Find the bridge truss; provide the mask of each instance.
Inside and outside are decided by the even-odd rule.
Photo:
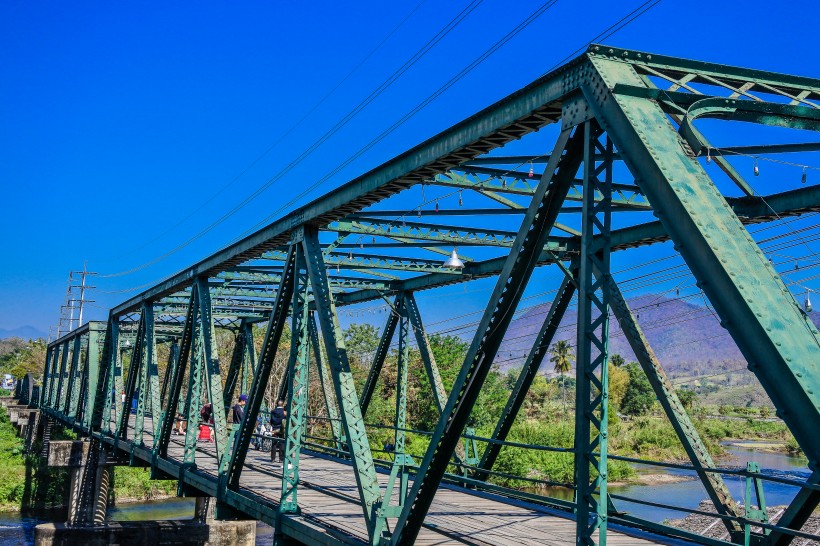
[[[333,440],[330,451],[352,464],[369,544],[413,544],[442,482],[453,482],[479,489],[488,486],[495,462],[568,307],[578,301],[573,502],[527,497],[565,510],[575,518],[578,544],[605,544],[609,525],[616,523],[710,544],[725,543],[627,515],[608,492],[608,340],[612,319],[619,323],[732,541],[741,543],[751,522],[764,531],[745,539],[778,546],[806,533],[800,529],[820,500],[820,345],[816,328],[745,226],[820,211],[820,190],[812,184],[763,196],[740,174],[732,158],[820,150],[818,143],[717,147],[706,137],[709,117],[739,132],[739,122],[812,131],[820,130],[820,80],[593,45],[581,56],[451,128],[112,309],[107,322],[91,322],[49,345],[39,404],[48,415],[92,437],[92,442],[127,452],[135,464],[149,464],[156,477],[179,479],[181,494],[200,492],[216,497],[221,510],[269,521],[282,533],[311,539],[306,527],[298,531],[300,450],[306,441],[309,373],[318,373]],[[751,517],[733,498],[647,340],[610,267],[612,256],[670,240],[809,460],[811,474],[777,526]],[[554,268],[564,275],[491,438],[478,439],[466,426],[530,279],[538,268]],[[482,278],[497,280],[450,392],[443,385],[414,294]],[[257,420],[270,387],[287,396],[289,410],[281,498],[263,498],[243,487],[243,470]],[[398,344],[395,456],[386,488],[378,480],[379,469],[363,418],[394,338]],[[390,304],[381,340],[363,390],[353,383],[338,309],[374,301]],[[408,346],[417,344],[440,416],[423,457],[415,461],[405,452]],[[217,477],[197,472],[196,427],[189,426],[181,458],[168,455],[176,417],[195,423],[204,400],[213,403]],[[225,420],[231,402],[240,391],[250,393],[244,421],[234,428]],[[218,354],[215,330],[236,332],[233,354]],[[288,361],[281,385],[273,385],[276,356]],[[455,247],[460,252],[463,268],[443,264]],[[261,351],[253,344],[253,328],[265,329]],[[166,373],[159,374],[158,352],[163,345]],[[133,419],[127,407],[138,391],[138,403]],[[440,208],[437,200],[460,203],[457,208]]]

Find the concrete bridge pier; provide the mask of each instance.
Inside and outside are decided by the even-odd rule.
[[[108,501],[115,463],[103,448],[88,441],[50,441],[48,448],[48,466],[70,468],[70,490],[68,502],[68,520],[64,523],[40,524],[35,529],[35,545],[42,546],[83,544],[87,546],[105,545],[114,543],[122,545],[229,545],[252,546],[255,542],[256,532],[256,522],[252,520],[236,521],[218,521],[214,519],[215,500],[198,496],[193,520],[115,522],[107,521]]]

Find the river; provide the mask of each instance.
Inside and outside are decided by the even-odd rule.
[[[627,485],[610,487],[610,492],[636,499],[677,505],[686,508],[696,508],[700,502],[706,498],[706,493],[692,471],[665,469],[664,473],[676,476],[684,476],[694,478],[684,481],[651,485]],[[726,447],[731,457],[720,462],[721,467],[745,468],[747,461],[757,462],[764,473],[805,481],[809,475],[805,459],[777,453],[768,453],[745,447],[730,445]],[[116,521],[192,519],[194,509],[194,499],[173,498],[165,500],[117,506],[110,509],[110,519]],[[44,518],[25,517],[18,513],[0,513],[0,546],[33,544],[34,525],[50,519]],[[685,513],[633,503],[617,501],[616,508],[655,522],[685,517]],[[765,482],[764,488],[767,506],[788,504],[797,492],[795,487],[772,482]],[[745,491],[745,481],[738,477],[727,477],[727,485],[738,502],[742,502]],[[257,544],[272,544],[272,528],[260,522],[257,526]],[[635,467],[639,473],[659,473],[657,468]],[[549,493],[554,496],[568,498],[568,491],[555,490]]]
[[[675,483],[663,483],[647,485],[614,485],[609,488],[611,494],[615,494],[641,501],[647,501],[693,509],[698,507],[699,503],[707,498],[705,490],[693,471],[663,468],[651,466],[635,465],[634,467],[639,474],[664,474],[678,477],[689,478]],[[757,462],[762,472],[770,475],[797,480],[806,480],[809,476],[806,459],[779,453],[770,453],[750,448],[726,444],[728,456],[721,459],[718,464],[722,468],[746,469],[746,462]],[[685,512],[654,507],[619,499],[614,502],[617,509],[627,512],[632,515],[656,522],[661,522],[667,519],[680,519],[686,516]],[[764,480],[764,493],[767,506],[772,506],[789,504],[797,492],[797,487]],[[742,504],[745,494],[745,479],[738,476],[724,476],[727,486],[737,502]],[[564,500],[572,500],[572,492],[565,488],[549,488],[548,495]],[[746,441],[744,446],[754,443]]]

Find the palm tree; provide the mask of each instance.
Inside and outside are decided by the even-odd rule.
[[[565,386],[564,375],[571,370],[571,366],[574,355],[572,346],[565,340],[560,340],[552,346],[551,351],[552,356],[549,360],[554,363],[554,371],[560,374],[561,378],[562,396],[563,412],[566,413]]]

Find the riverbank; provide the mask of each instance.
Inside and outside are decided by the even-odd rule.
[[[0,407],[0,512],[17,512],[31,510],[56,509],[65,508],[69,479],[68,472],[64,469],[51,469],[44,467],[36,449],[33,455],[24,455],[24,441],[17,436],[15,428],[10,422],[5,409]],[[149,469],[118,466],[114,469],[113,500],[115,504],[135,503],[176,497],[176,480],[151,480]],[[55,430],[52,438],[57,439],[72,439],[73,435]],[[36,479],[43,474],[47,479]]]
[[[671,519],[666,522],[673,526],[707,537],[724,540],[728,540],[728,531],[718,518],[697,514],[691,514],[681,519]],[[784,512],[786,505],[772,506],[766,508],[770,523],[777,523]],[[810,533],[815,529],[820,529],[820,516],[816,513],[804,524],[803,529]],[[795,546],[820,546],[820,541],[815,541],[804,538],[797,538],[791,543]],[[696,509],[703,512],[716,513],[714,506],[710,501],[702,501]],[[761,532],[761,527],[752,527],[753,531]]]

